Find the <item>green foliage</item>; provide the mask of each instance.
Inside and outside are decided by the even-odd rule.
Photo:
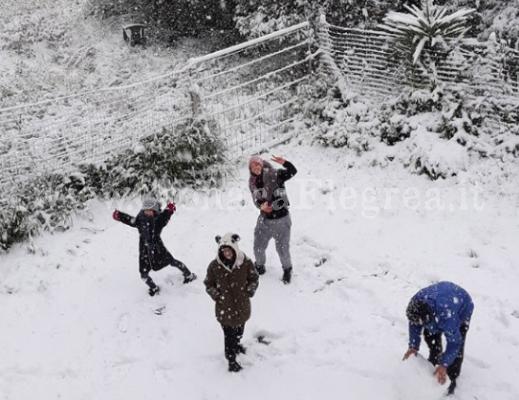
[[[149,193],[156,187],[174,188],[185,187],[215,187],[220,185],[225,177],[233,171],[231,165],[224,156],[225,145],[218,135],[216,123],[191,119],[171,130],[164,128],[161,133],[143,139],[137,146],[122,153],[114,159],[107,162],[96,172],[95,179],[110,191],[106,194],[111,196],[115,194],[124,195],[129,189],[134,193]]]
[[[478,110],[478,105],[469,101],[463,90],[452,85],[447,92],[442,84],[431,90],[406,89],[396,97],[388,100],[381,105],[375,105],[367,99],[343,89],[339,85],[329,92],[325,99],[321,101],[322,109],[313,108],[318,118],[314,124],[318,127],[315,141],[324,146],[352,149],[358,156],[383,145],[398,148],[400,153],[398,160],[415,173],[425,174],[432,179],[443,178],[454,175],[466,165],[466,160],[471,151],[485,157],[490,151],[490,147],[482,138],[483,115]]]
[[[58,174],[39,177],[18,187],[3,200],[0,209],[0,250],[7,250],[15,243],[24,241],[43,231],[53,232],[67,230],[71,225],[71,213],[84,209],[86,202],[95,196],[94,191],[84,185],[82,176],[78,175],[66,177]]]
[[[449,52],[453,48],[453,44],[449,40],[462,38],[467,31],[466,22],[467,16],[476,11],[472,9],[465,9],[459,10],[453,14],[447,15],[447,8],[433,5],[431,1],[427,0],[422,10],[416,6],[406,7],[410,14],[391,12],[385,17],[385,23],[379,26],[386,30],[394,36],[395,52],[414,65],[420,60],[423,51],[428,51],[432,54],[436,55]]]
[[[316,142],[326,147],[333,147],[337,148],[346,147],[353,150],[358,154],[364,153],[372,148],[371,142],[373,138],[373,132],[379,124],[379,120],[376,118],[373,107],[368,100],[364,99],[359,96],[343,96],[344,92],[338,86],[331,89],[328,93],[327,97],[319,102],[322,107],[312,109],[317,118],[316,123],[318,130],[315,139]]]
[[[186,187],[195,188],[209,188],[219,186],[227,176],[234,172],[234,168],[224,155],[225,144],[218,135],[216,123],[202,120],[189,120],[172,131],[164,128],[160,134],[144,138],[132,149],[124,152],[100,165],[81,165],[79,173],[68,176],[58,174],[42,176],[21,185],[0,203],[0,250],[7,250],[14,244],[28,239],[42,231],[56,232],[68,229],[72,225],[71,216],[74,212],[84,209],[87,201],[97,196],[108,198],[115,196],[133,195],[138,194],[158,196],[162,190],[174,191]]]
[[[446,6],[442,7],[432,4],[432,0],[426,0],[422,9],[415,6],[404,6],[408,13],[390,12],[385,19],[385,23],[379,26],[390,34],[389,39],[392,43],[393,52],[391,58],[402,64],[406,70],[407,81],[414,87],[429,87],[433,89],[438,83],[436,72],[449,58],[451,53],[458,48],[458,44],[470,27],[467,24],[467,18],[474,13],[475,9],[462,9],[450,14]]]

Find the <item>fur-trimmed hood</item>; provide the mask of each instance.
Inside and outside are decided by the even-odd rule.
[[[238,242],[240,239],[240,235],[231,233],[227,233],[223,236],[216,236],[215,239],[218,245],[217,255],[216,259],[219,265],[223,266],[226,270],[231,271],[236,267],[238,267],[242,265],[245,259],[245,254],[239,249]],[[224,247],[229,247],[234,250],[235,256],[234,263],[230,268],[222,259],[221,252]]]

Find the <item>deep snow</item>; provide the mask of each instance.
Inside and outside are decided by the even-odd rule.
[[[215,319],[213,305],[202,284],[206,268],[216,253],[215,235],[231,231],[241,234],[240,248],[252,258],[252,239],[257,210],[252,206],[246,186],[247,170],[242,164],[238,181],[227,183],[222,209],[214,207],[214,194],[207,207],[183,199],[162,236],[168,249],[200,276],[198,280],[184,287],[179,270],[167,269],[152,276],[163,289],[161,296],[150,299],[138,273],[138,232],[110,219],[114,206],[134,215],[141,200],[92,204],[90,218],[77,218],[73,230],[35,239],[31,254],[24,245],[0,257],[0,342],[0,398],[9,400],[92,399],[314,399],[382,399],[386,400],[435,399],[447,388],[438,388],[426,366],[417,359],[404,364],[401,360],[407,346],[406,304],[418,289],[438,280],[452,280],[467,289],[477,304],[466,346],[466,357],[456,399],[519,400],[519,320],[518,267],[517,178],[487,165],[455,180],[432,182],[409,173],[396,164],[383,168],[365,166],[370,161],[349,156],[343,151],[301,145],[294,142],[273,151],[293,162],[300,171],[287,185],[293,217],[292,253],[295,275],[291,286],[282,285],[279,261],[271,243],[266,274],[261,279],[244,339],[249,354],[240,358],[246,370],[239,374],[228,373],[223,355],[223,335]],[[426,190],[436,188],[453,210],[425,210]],[[340,206],[339,193],[346,186],[357,191],[357,205],[350,211]],[[401,193],[411,186],[422,196],[417,211],[406,207]],[[483,183],[475,203],[471,183],[478,179]],[[312,194],[310,179],[329,181]],[[377,201],[362,206],[362,193],[365,189],[368,201],[375,192]],[[272,342],[268,347],[253,339],[262,333]],[[388,202],[386,195],[391,188],[402,190]],[[458,210],[464,191],[468,210]],[[164,315],[155,315],[153,309],[166,304]],[[352,206],[355,200],[343,198],[343,206]]]

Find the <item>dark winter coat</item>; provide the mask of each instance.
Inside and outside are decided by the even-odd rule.
[[[261,211],[262,215],[267,219],[278,219],[287,216],[289,212],[289,201],[286,193],[285,182],[293,177],[298,171],[292,163],[285,161],[284,168],[276,169],[269,163],[264,161],[261,175],[257,176],[251,174],[249,181],[249,188],[253,197],[253,201],[258,209],[265,201],[273,207],[273,211],[269,213]]]
[[[451,282],[440,282],[427,287],[421,290],[411,298],[411,302],[423,302],[427,304],[432,314],[428,319],[429,320],[421,325],[409,322],[409,347],[419,350],[422,330],[424,329],[434,334],[443,333],[446,339],[447,347],[440,361],[440,365],[449,366],[454,362],[463,342],[460,328],[462,324],[468,324],[472,315],[474,309],[474,305],[470,296],[464,289]]]
[[[228,266],[221,258],[220,252],[216,259],[211,262],[207,270],[207,274],[204,283],[208,294],[215,302],[215,312],[218,322],[224,326],[235,327],[239,327],[244,325],[251,315],[251,303],[250,299],[254,296],[259,283],[259,276],[253,262],[248,258],[238,248],[237,243],[232,240],[229,233],[220,240],[219,247],[219,252],[222,247],[227,246],[231,247],[234,251],[235,257],[233,261],[233,265]]]
[[[129,215],[119,211],[119,221],[127,225],[138,229],[140,237],[139,242],[139,268],[141,273],[145,273],[151,270],[157,271],[172,263],[175,260],[165,247],[160,236],[163,229],[168,223],[173,213],[167,209],[159,213],[155,213],[155,217],[151,218],[147,217],[142,210],[135,218]]]

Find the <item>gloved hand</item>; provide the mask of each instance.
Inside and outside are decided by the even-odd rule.
[[[172,203],[168,202],[167,207],[170,212],[173,213],[176,211],[176,207],[175,203]]]
[[[251,298],[253,297],[257,288],[257,285],[251,284],[250,284],[246,286],[245,291],[248,297]]]
[[[113,219],[117,221],[119,221],[120,216],[119,215],[119,211],[117,210],[116,209],[113,213]]]

